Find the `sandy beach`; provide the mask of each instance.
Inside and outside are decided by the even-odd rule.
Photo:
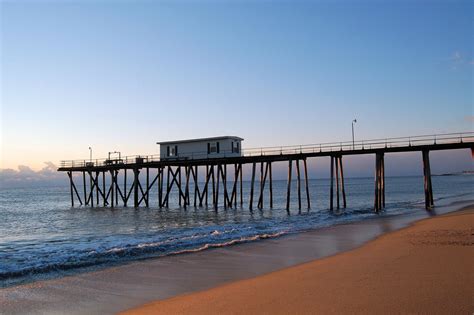
[[[390,313],[443,314],[471,314],[474,310],[474,206],[465,210],[423,220],[403,229],[383,235],[359,248],[332,256],[253,278],[234,282],[203,291],[154,302],[126,312],[124,314],[264,314]]]
[[[444,206],[439,206],[431,212],[420,209],[409,214],[379,217],[346,224],[334,225],[319,229],[266,240],[206,250],[190,254],[169,256],[145,260],[108,268],[13,286],[0,289],[0,314],[114,314],[148,305],[139,311],[155,313],[187,313],[211,312],[257,313],[267,309],[272,312],[275,305],[282,313],[311,312],[318,309],[325,312],[345,311],[344,306],[352,311],[364,312],[368,302],[380,301],[382,306],[386,305],[396,311],[400,300],[390,293],[396,292],[392,285],[399,285],[413,293],[414,303],[421,308],[424,303],[438,303],[445,307],[451,306],[443,299],[438,301],[434,294],[453,295],[449,301],[462,307],[459,301],[465,302],[465,286],[460,286],[468,281],[472,288],[472,271],[466,271],[473,262],[473,255],[460,257],[457,250],[470,250],[470,246],[435,245],[434,241],[441,242],[452,235],[472,243],[472,233],[465,235],[454,231],[466,231],[474,226],[472,214],[473,201],[449,202]],[[379,245],[382,240],[392,240],[394,232],[431,217],[436,219],[421,222],[445,222],[444,214],[452,213],[454,221],[439,229],[449,231],[447,235],[425,231],[412,237],[417,243]],[[415,256],[419,261],[404,261],[404,256],[418,248],[423,249],[425,257]],[[404,274],[416,282],[419,278],[429,282],[415,285],[401,281]],[[438,253],[441,248],[441,253],[452,253],[453,262]],[[157,310],[153,301],[161,301]],[[433,269],[444,273],[432,275]],[[395,266],[391,267],[393,261],[401,262]],[[425,247],[420,241],[428,242]],[[457,214],[467,212],[467,216]],[[436,306],[440,312],[444,308]],[[438,276],[444,279],[437,281]]]

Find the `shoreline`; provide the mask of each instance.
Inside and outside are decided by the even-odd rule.
[[[169,314],[206,314],[210,311],[221,314],[262,313],[280,314],[349,313],[395,313],[440,314],[470,313],[474,308],[474,302],[472,290],[474,284],[472,246],[474,246],[474,205],[460,211],[418,221],[405,228],[382,235],[358,248],[321,259],[301,264],[253,278],[234,282],[199,292],[181,295],[169,299],[156,301],[122,313],[126,315]]]
[[[273,239],[268,239],[263,242],[253,242],[213,249],[191,254],[171,256],[141,261],[82,274],[0,289],[0,309],[9,314],[22,313],[64,313],[73,314],[96,313],[114,313],[142,305],[158,299],[165,299],[184,294],[201,291],[232,282],[254,277],[354,249],[381,235],[403,228],[411,223],[431,216],[458,210],[468,205],[473,205],[471,200],[437,208],[433,214],[423,211],[400,215],[377,218],[323,228],[307,232],[289,235]]]

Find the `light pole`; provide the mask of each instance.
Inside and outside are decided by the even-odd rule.
[[[92,149],[93,148],[89,147],[90,155],[90,162],[92,162]]]
[[[352,122],[352,132],[353,148],[354,151],[355,147],[355,143],[354,132],[354,124],[358,122],[357,121],[355,118]]]

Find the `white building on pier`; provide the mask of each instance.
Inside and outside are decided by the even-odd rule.
[[[244,139],[234,136],[221,136],[217,137],[203,138],[161,142],[157,142],[160,146],[160,159],[202,159],[213,158],[236,157],[241,156],[241,143]]]

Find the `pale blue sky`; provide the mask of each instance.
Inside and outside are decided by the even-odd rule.
[[[88,146],[94,147],[94,157],[104,157],[108,151],[119,150],[125,154],[158,153],[156,141],[222,135],[237,135],[245,138],[244,147],[350,140],[351,136],[351,120],[357,117],[356,137],[360,139],[473,130],[473,64],[474,6],[472,1],[335,1],[258,2],[248,1],[181,1],[173,2],[139,1],[1,1],[1,94],[2,168],[22,164],[41,169],[42,162],[88,157]],[[470,159],[460,157],[468,167]]]

